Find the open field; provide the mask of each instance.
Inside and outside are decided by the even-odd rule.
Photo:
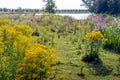
[[[119,19],[115,21],[114,17],[106,15],[93,15],[88,18],[89,19],[83,20],[76,20],[68,16],[59,16],[52,14],[46,15],[45,13],[41,13],[44,14],[40,16],[36,16],[32,14],[21,15],[15,14],[6,15],[4,14],[0,14],[0,59],[1,57],[0,64],[0,80],[55,80],[119,80],[120,78],[120,34]]]

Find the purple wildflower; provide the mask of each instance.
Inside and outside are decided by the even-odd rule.
[[[110,18],[110,17],[102,15],[103,14],[98,14],[100,15],[94,15],[89,17],[90,20],[95,21],[97,25],[95,26],[97,26],[96,29],[97,30],[101,29],[102,28],[103,28],[109,24],[116,22],[115,21],[115,20]]]

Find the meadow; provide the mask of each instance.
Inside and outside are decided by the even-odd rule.
[[[119,80],[120,78],[120,26],[119,18],[104,14],[94,14],[88,17],[87,19],[83,20],[77,20],[68,16],[60,16],[53,14],[47,14],[43,12],[42,15],[24,14],[26,15],[20,14],[0,14],[0,80]]]

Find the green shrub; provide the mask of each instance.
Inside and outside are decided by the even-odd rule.
[[[104,48],[108,50],[114,51],[119,53],[120,51],[120,29],[119,25],[120,23],[115,23],[111,25],[107,27],[106,27],[101,30],[104,36],[108,39],[104,45]]]
[[[103,42],[107,40],[102,34],[100,31],[93,31],[85,35],[85,37],[84,37],[86,42],[85,45],[86,45],[86,49],[84,50],[86,50],[85,54],[82,58],[82,61],[89,62],[97,61],[100,60],[99,55],[100,49],[103,43]]]

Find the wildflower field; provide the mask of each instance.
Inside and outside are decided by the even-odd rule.
[[[119,80],[120,78],[120,22],[119,18],[116,18],[112,16],[104,14],[96,15],[95,14],[88,17],[87,19],[83,20],[76,20],[68,16],[60,16],[53,14],[48,14],[42,13],[42,15],[38,16],[37,16],[30,14],[0,14],[0,80]]]

